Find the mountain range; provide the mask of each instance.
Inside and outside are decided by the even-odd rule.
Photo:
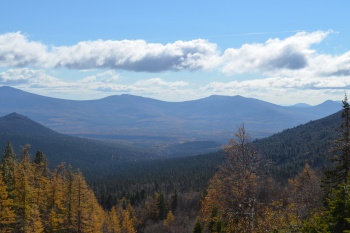
[[[120,140],[173,141],[180,142],[202,140],[218,141],[225,144],[239,124],[243,123],[255,139],[271,135],[284,129],[288,128],[327,116],[341,109],[340,102],[328,101],[315,106],[300,105],[292,106],[281,106],[256,99],[239,96],[212,96],[197,100],[181,102],[168,102],[126,94],[111,96],[102,99],[81,101],[52,98],[38,95],[19,90],[11,87],[3,86],[0,90],[0,115],[6,115],[13,112],[17,112],[51,129],[64,134],[93,138],[116,139]]]

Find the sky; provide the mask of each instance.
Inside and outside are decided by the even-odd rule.
[[[259,99],[281,105],[289,105],[298,103],[319,104],[329,99],[338,101],[343,99],[350,86],[350,29],[348,25],[350,21],[350,1],[333,0],[285,1],[278,0],[252,1],[229,0],[209,1],[180,0],[176,1],[158,0],[138,1],[134,0],[122,1],[83,1],[3,0],[1,4],[0,25],[0,86],[10,86],[33,93],[57,98],[81,100],[88,99],[97,99],[112,95],[129,94],[175,102],[198,99],[214,95],[241,96]]]

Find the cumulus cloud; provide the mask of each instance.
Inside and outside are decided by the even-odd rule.
[[[217,53],[216,45],[208,42],[204,40],[180,41],[170,44],[163,45],[161,44],[151,44],[141,40],[129,41],[131,40],[115,41],[105,41],[100,40],[96,41],[81,42],[74,46],[68,47],[58,47],[53,50],[54,54],[57,54],[57,61],[53,65],[56,67],[65,67],[77,69],[106,68],[121,69],[135,71],[158,72],[168,70],[172,70],[176,71],[185,70],[211,69],[218,63],[219,57]]]
[[[32,65],[36,66],[40,66],[44,65],[47,61],[47,47],[41,43],[37,42],[28,41],[27,37],[19,32],[14,33],[9,33],[0,35],[0,66],[7,66],[12,67],[10,66],[22,67]]]
[[[262,43],[245,44],[238,48],[228,48],[221,54],[216,44],[203,39],[184,41],[178,41],[166,44],[154,43],[148,43],[143,40],[124,40],[118,41],[110,40],[83,41],[71,46],[48,46],[36,41],[32,41],[26,36],[19,32],[0,35],[0,67],[35,67],[40,69],[45,68],[64,68],[82,70],[100,69],[121,70],[140,72],[180,71],[184,70],[191,71],[200,70],[204,71],[216,69],[229,75],[248,73],[257,73],[267,75],[298,75],[301,71],[323,76],[348,76],[350,72],[350,52],[338,55],[320,54],[311,46],[322,42],[332,31],[317,31],[311,33],[301,32],[284,39],[274,38]],[[115,76],[109,82],[115,82],[119,77]]]
[[[174,71],[189,70],[207,70],[212,69],[220,63],[220,59],[216,44],[200,39],[188,41],[177,41],[173,43],[164,44],[154,43],[148,43],[143,40],[130,40],[114,41],[110,40],[84,41],[72,46],[48,47],[39,42],[30,41],[27,37],[19,32],[0,35],[0,66],[14,67],[33,66],[41,68],[59,68],[82,69],[90,69],[103,68],[127,70],[141,72],[157,72],[170,70]]]
[[[295,35],[283,40],[277,38],[275,39],[269,39],[265,44],[245,44],[241,47],[237,49],[233,48],[230,48],[225,51],[223,55],[223,64],[222,71],[227,74],[236,73],[259,72],[272,72],[278,70],[297,70],[302,69],[308,66],[309,61],[316,52],[310,48],[313,44],[319,43],[331,32],[318,31],[312,33],[300,32]]]

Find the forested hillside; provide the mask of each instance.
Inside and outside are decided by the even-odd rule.
[[[82,169],[85,173],[96,172],[105,169],[106,166],[117,164],[121,161],[126,161],[148,159],[155,156],[153,153],[130,146],[119,144],[69,136],[58,133],[35,122],[24,116],[17,113],[13,113],[0,118],[0,141],[1,145],[6,145],[7,142],[12,142],[15,153],[20,153],[20,149],[22,145],[30,144],[33,151],[45,151],[51,164],[55,167],[62,162],[70,163],[73,167]]]
[[[341,126],[341,112],[338,112],[327,117],[317,120],[289,129],[287,129],[280,133],[272,135],[272,136],[254,141],[253,143],[264,159],[271,162],[270,171],[275,178],[286,181],[289,178],[293,177],[302,170],[306,161],[314,168],[323,170],[331,165],[330,157],[329,156],[334,145],[334,141],[341,135],[340,124]]]

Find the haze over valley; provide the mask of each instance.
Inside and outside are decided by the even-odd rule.
[[[237,126],[243,123],[253,137],[258,138],[265,137],[292,127],[327,116],[340,110],[341,106],[340,102],[329,100],[315,106],[281,106],[256,99],[239,96],[211,96],[198,100],[179,102],[170,102],[130,95],[117,95],[95,100],[88,100],[80,101],[59,99],[42,96],[26,92],[13,88],[4,86],[0,88],[0,114],[5,115],[16,112],[60,133],[91,138],[136,141],[163,141],[173,143],[207,140],[225,144]]]

